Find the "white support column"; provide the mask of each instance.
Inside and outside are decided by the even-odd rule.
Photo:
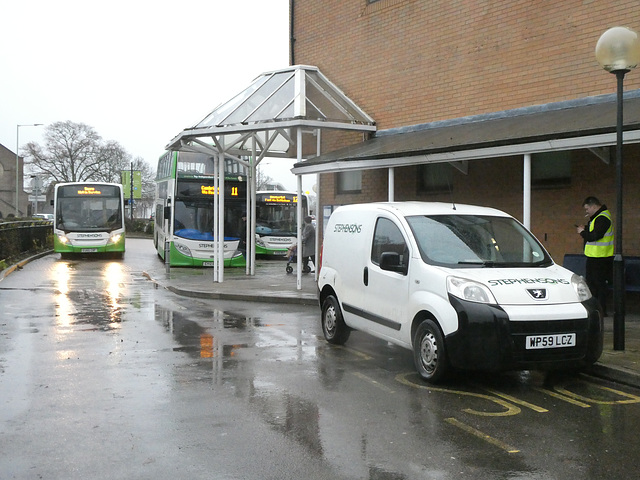
[[[298,200],[297,205],[297,266],[297,289],[302,290],[302,213],[302,202]],[[297,163],[301,162],[302,156],[302,127],[297,127],[297,139],[296,141],[297,145]],[[301,198],[302,192],[302,175],[297,175],[297,188],[298,198]]]
[[[214,282],[219,282],[218,273],[218,265],[219,259],[217,246],[219,239],[219,226],[218,203],[218,197],[217,192],[219,192],[219,160],[220,156],[217,153],[213,155],[214,161],[214,203],[213,210],[214,223],[213,227],[214,241],[214,253],[215,251],[214,259],[213,278]]]
[[[257,151],[255,133],[252,137],[252,156],[249,168],[249,182],[247,192],[247,222],[246,243],[247,249],[246,253],[247,257],[247,273],[251,275],[255,275],[255,267],[256,257],[255,250],[256,246],[255,242],[256,214],[256,155]]]
[[[317,186],[316,197],[316,207],[315,216],[316,220],[315,231],[315,246],[314,279],[317,283],[319,272],[319,267],[318,265],[320,257],[319,252],[320,245],[319,232],[318,224],[319,220],[318,212],[317,211],[319,203],[319,174],[315,174],[315,185]],[[321,153],[321,129],[316,129],[317,135],[316,155],[319,157]]]
[[[531,154],[524,154],[523,171],[523,223],[526,228],[530,230],[531,208]]]
[[[219,272],[219,282],[223,283],[224,277],[224,243],[225,245],[224,237],[225,233],[224,226],[224,220],[225,188],[225,157],[224,153],[220,153],[219,168],[219,206],[218,215],[219,221],[218,250],[219,260],[218,264]]]
[[[395,170],[392,166],[388,170],[388,201],[391,202],[395,201]]]

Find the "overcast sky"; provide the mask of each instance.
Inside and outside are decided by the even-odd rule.
[[[170,140],[184,129],[200,121],[217,106],[245,88],[259,73],[288,67],[288,43],[289,27],[288,0],[119,0],[99,1],[77,0],[0,0],[2,23],[0,30],[0,142],[12,151],[16,149],[16,124],[49,123],[68,120],[89,125],[105,140],[116,140],[134,157],[142,157],[154,166]],[[290,188],[295,188],[295,178],[287,172],[293,162],[270,160],[266,173]],[[43,127],[21,127],[19,140],[21,146],[30,141],[42,142]]]

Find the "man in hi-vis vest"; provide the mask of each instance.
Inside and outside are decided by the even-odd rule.
[[[582,237],[584,241],[584,251],[586,258],[586,281],[593,294],[599,301],[605,316],[607,315],[606,308],[607,283],[612,281],[614,251],[614,233],[611,215],[606,206],[602,204],[596,197],[590,196],[583,201],[583,206],[589,221],[586,226],[577,226],[577,231]]]

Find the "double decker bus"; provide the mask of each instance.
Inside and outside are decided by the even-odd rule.
[[[214,181],[214,158],[208,154],[188,152],[168,151],[159,159],[156,180],[154,243],[159,256],[166,261],[165,254],[165,241],[169,244],[169,266],[194,267],[213,267],[216,255],[216,246],[214,233],[215,207],[215,199],[218,193]],[[245,167],[230,159],[224,159],[224,166],[224,267],[240,267],[246,265],[245,255],[247,177]]]
[[[275,191],[259,191],[256,195],[256,255],[286,255],[288,248],[297,242],[297,212],[298,196],[297,192],[273,190]],[[303,194],[301,199],[302,203],[302,214],[303,218],[309,214],[308,198]]]
[[[53,201],[54,211],[53,229],[54,233],[54,251],[61,253],[62,258],[73,254],[103,254],[108,253],[123,257],[125,250],[125,234],[123,189],[121,184],[92,182],[70,182],[55,185]]]

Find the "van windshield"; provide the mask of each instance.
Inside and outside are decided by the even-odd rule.
[[[552,260],[537,240],[519,223],[512,217],[464,215],[430,215],[405,217],[414,234],[422,258],[426,263],[457,268],[482,267],[533,267],[548,266],[552,264]]]

